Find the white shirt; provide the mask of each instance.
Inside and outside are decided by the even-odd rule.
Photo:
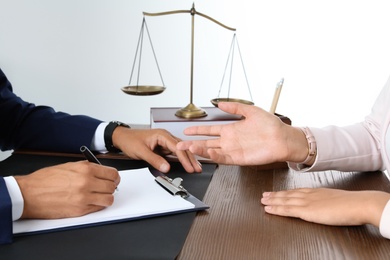
[[[24,204],[23,196],[17,183],[14,177],[10,176],[4,178],[12,203],[12,216],[14,221],[20,218],[23,212]],[[104,138],[104,132],[105,128],[109,123],[101,123],[97,128],[94,136],[91,143],[91,150],[96,151],[103,153],[107,152],[105,145]]]

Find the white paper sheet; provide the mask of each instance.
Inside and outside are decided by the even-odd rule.
[[[196,207],[191,203],[179,196],[174,196],[168,192],[157,183],[154,176],[150,172],[148,168],[120,171],[121,181],[118,187],[119,191],[115,193],[115,200],[113,205],[100,211],[79,217],[49,220],[32,219],[15,221],[13,224],[13,234],[41,231],[68,227],[89,224],[126,219],[137,218],[152,215],[156,215],[184,210]]]

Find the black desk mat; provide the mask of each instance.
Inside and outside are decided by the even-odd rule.
[[[113,224],[40,234],[16,236],[12,244],[0,246],[0,259],[6,259],[135,259],[174,259],[180,252],[197,212],[191,212],[118,223]],[[43,167],[71,161],[76,161],[82,158],[77,158],[20,154],[14,154],[0,163],[0,172],[2,176],[22,174],[26,174]],[[203,164],[203,172],[199,174],[187,174],[178,162],[172,162],[169,176],[173,178],[180,177],[184,179],[183,184],[188,191],[198,199],[202,200],[216,168],[216,164]],[[102,164],[111,166],[121,170],[148,167],[146,163],[142,161],[116,159],[100,159]]]

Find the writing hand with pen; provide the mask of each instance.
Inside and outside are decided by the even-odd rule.
[[[73,217],[80,216],[100,210],[111,205],[114,201],[114,193],[116,188],[120,181],[120,177],[117,170],[113,168],[84,161],[72,162],[44,168],[25,176],[14,176],[21,190],[24,200],[23,212],[21,218],[36,218],[49,219]]]

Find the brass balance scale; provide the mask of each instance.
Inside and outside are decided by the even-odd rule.
[[[186,106],[176,111],[175,115],[182,118],[198,118],[207,116],[207,112],[201,108],[197,107],[193,102],[193,84],[194,44],[194,31],[195,15],[201,16],[221,26],[222,27],[231,31],[236,31],[236,29],[229,27],[210,17],[195,10],[194,3],[190,10],[180,10],[156,13],[151,13],[143,12],[144,16],[139,37],[136,53],[130,78],[129,85],[122,87],[122,91],[127,94],[132,95],[145,96],[161,94],[166,88],[161,73],[153,46],[148,28],[146,24],[145,16],[158,16],[185,13],[191,14],[192,18],[191,43],[191,56],[190,91],[190,103]],[[149,39],[154,57],[158,70],[162,84],[162,86],[150,85],[139,85],[140,64],[141,60],[142,46],[144,33],[145,29]],[[229,84],[229,93],[227,98],[215,98],[211,100],[212,104],[217,107],[219,102],[225,101],[226,102],[238,102],[246,104],[253,105],[253,102],[247,100],[229,97],[230,93],[230,81]],[[227,62],[225,68],[225,73],[228,66],[229,60],[231,59],[230,63],[233,64],[234,47],[237,42],[236,34],[234,34]],[[138,69],[137,84],[133,86],[131,83],[134,70],[136,63],[138,52],[140,53]],[[241,62],[243,67],[249,93],[252,101],[251,93],[241,57]],[[239,48],[238,48],[240,57],[242,56]],[[223,76],[222,83],[224,80]],[[220,94],[221,88],[219,92]]]

